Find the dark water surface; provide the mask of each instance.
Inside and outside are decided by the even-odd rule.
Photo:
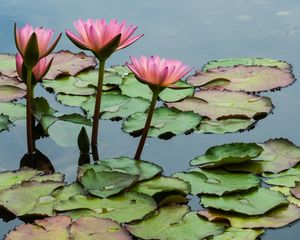
[[[54,28],[56,33],[63,32],[66,28],[73,29],[72,22],[80,18],[85,19],[89,18],[124,19],[138,26],[138,33],[145,33],[144,37],[134,44],[126,49],[115,53],[108,64],[121,64],[128,60],[128,55],[150,55],[157,54],[169,58],[177,58],[198,69],[209,60],[231,57],[253,56],[286,60],[293,65],[295,77],[299,79],[300,69],[299,47],[300,43],[300,0],[233,0],[229,1],[221,0],[155,0],[149,1],[133,0],[129,1],[115,0],[106,1],[100,0],[71,1],[61,0],[19,0],[1,1],[0,14],[0,52],[16,53],[12,31],[14,21],[20,26],[27,23],[37,26],[42,26]],[[300,146],[300,136],[299,121],[300,117],[299,82],[278,92],[264,94],[271,97],[275,106],[274,113],[259,122],[255,129],[249,132],[230,134],[203,135],[197,134],[175,137],[168,141],[156,139],[148,139],[143,155],[143,159],[159,163],[165,170],[166,174],[186,170],[190,159],[203,153],[210,146],[237,141],[254,142],[263,142],[271,138],[283,137],[288,138],[296,144]],[[121,123],[101,121],[100,150],[102,158],[124,156],[133,156],[138,140],[120,131]],[[22,120],[8,132],[1,132],[0,137],[0,171],[17,169],[21,158],[26,151],[25,125]],[[48,137],[37,142],[38,147],[52,162],[56,170],[67,174],[67,181],[74,181],[79,153],[77,148],[62,148]],[[287,228],[269,231],[263,236],[263,240],[275,240],[279,239],[298,240],[300,235],[300,223]],[[15,220],[5,224],[0,219],[0,238],[21,221]],[[36,95],[47,96],[54,108],[60,110],[65,108],[55,102],[54,96],[47,93],[43,88],[39,87]],[[64,35],[56,50],[63,48],[78,51]],[[192,200],[192,208],[198,208],[197,201]]]

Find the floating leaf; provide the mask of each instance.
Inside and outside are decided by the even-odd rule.
[[[239,228],[276,228],[283,227],[299,219],[300,217],[300,208],[292,204],[288,204],[290,205],[279,207],[261,216],[245,216],[238,214],[230,213],[226,213],[218,211],[212,210],[203,210],[199,211],[199,215],[206,217],[209,221],[213,221],[228,220],[232,227]]]
[[[295,145],[287,139],[279,138],[281,139],[271,139],[260,145],[264,150],[259,157],[254,160],[250,162],[226,167],[230,170],[239,171],[244,171],[248,172],[261,173],[265,172],[278,173],[285,170],[289,169],[297,164],[300,160],[300,147]]]
[[[56,96],[56,100],[62,104],[67,106],[76,107],[80,107],[83,102],[87,101],[87,100],[92,97],[86,96],[79,96],[73,95],[59,94]]]
[[[61,93],[65,94],[76,95],[85,96],[94,94],[97,90],[93,87],[85,86],[87,87],[79,87],[75,86],[77,79],[76,77],[69,76],[58,79],[54,80],[43,80],[42,83],[43,87],[50,91],[52,91],[56,93]]]
[[[33,104],[33,110],[36,118],[40,121],[44,115],[52,115],[57,112],[55,110],[51,107],[50,106],[46,99],[42,97],[38,97],[34,99]]]
[[[154,196],[163,192],[177,192],[177,194],[186,195],[190,192],[190,187],[189,183],[186,182],[176,178],[161,176],[153,178],[147,181],[140,182],[134,186],[131,190],[137,192],[145,194],[153,197]]]
[[[107,93],[102,95],[102,99],[101,108],[102,113],[101,117],[102,119],[125,118],[137,112],[143,112],[147,110],[150,104],[150,102],[144,99],[140,98],[133,98],[126,96],[114,93]],[[95,97],[93,97],[86,101],[87,102],[82,103],[81,108],[86,112],[88,117],[92,117],[94,113]]]
[[[167,106],[176,108],[182,111],[192,111],[199,114],[199,115],[207,117],[212,120],[219,120],[231,118],[241,118],[250,119],[252,118],[256,120],[266,117],[271,111],[273,107],[270,98],[264,97],[257,95],[250,95],[246,93],[242,92],[221,91],[217,90],[204,90],[194,94],[194,97],[184,99],[183,101],[172,103],[167,103]]]
[[[281,69],[277,67],[253,66],[248,66],[238,65],[233,67],[225,67],[211,68],[206,71],[196,71],[195,75],[189,77],[187,82],[202,89],[224,89],[234,91],[241,91],[254,92],[265,91],[285,87],[293,83],[295,79],[292,73],[288,71]]]
[[[80,180],[80,181],[86,190],[93,195],[98,196],[104,198],[114,195],[129,187],[138,180],[138,176],[120,172],[116,171],[105,171],[97,172],[93,169],[87,169],[84,173]]]
[[[82,166],[80,166],[78,170],[78,174],[77,179],[81,178],[86,170],[91,169],[92,169],[96,172],[109,171],[117,171],[123,173],[125,173],[136,176],[139,176],[139,181],[149,179],[159,174],[163,171],[161,167],[153,163],[147,162],[142,160],[136,161],[136,160],[125,157],[122,157],[118,158],[110,159],[106,159],[99,161],[97,161],[96,164],[86,164]]]
[[[213,121],[209,119],[203,119],[201,123],[197,132],[202,133],[221,133],[219,134],[225,133],[229,133],[240,132],[245,130],[249,130],[253,128],[256,122],[255,120],[244,119],[234,118],[229,118],[227,119],[223,119],[215,121]]]
[[[298,181],[297,181],[294,188],[291,190],[291,192],[296,198],[300,200],[300,182]]]
[[[50,196],[53,191],[59,187],[63,186],[64,182],[50,181],[39,182],[35,181],[30,182],[24,182],[19,185],[16,185],[9,189],[5,190],[0,193],[0,205],[4,207],[11,212],[17,216],[21,216],[33,214],[38,215],[44,215],[51,216],[53,213],[53,203],[56,199]]]
[[[202,69],[204,71],[206,71],[212,68],[227,67],[233,67],[238,65],[249,66],[256,66],[273,67],[277,67],[281,69],[286,71],[290,71],[291,69],[291,65],[284,61],[277,60],[265,58],[264,58],[242,57],[240,58],[230,58],[217,60],[211,61],[204,65]]]
[[[19,81],[16,77],[12,78],[8,77],[4,75],[0,75],[0,102],[6,102],[21,98],[25,96],[26,94],[26,86],[23,82]]]
[[[182,112],[177,110],[173,110],[163,107],[155,109],[148,134],[149,137],[164,137],[169,138],[169,135],[176,135],[181,134],[188,133],[198,126],[201,121],[201,117],[197,114],[190,112]],[[146,120],[147,114],[139,112],[132,115],[124,121],[122,126],[122,130],[129,133],[141,132],[144,126]]]
[[[62,201],[56,204],[55,210],[62,212],[69,215],[73,218],[79,218],[83,216],[92,216],[100,218],[109,218],[116,221],[120,223],[132,221],[142,219],[146,215],[156,209],[156,205],[154,200],[149,196],[143,194],[132,192],[121,194],[107,199],[103,199],[96,197],[88,197],[81,195],[77,195],[72,197],[67,200]]]
[[[256,230],[248,229],[242,229],[230,227],[226,229],[225,232],[219,235],[212,238],[212,240],[230,240],[228,239],[235,240],[256,240],[258,236],[259,236],[265,232],[264,230],[260,229],[254,229]]]
[[[234,173],[227,172],[223,170],[209,170],[197,169],[193,169],[186,173],[177,173],[172,176],[182,179],[187,182],[191,183],[192,193],[193,195],[200,194],[211,194],[221,196],[229,193],[245,191],[260,186],[260,178],[252,174]],[[243,179],[242,181],[239,179]]]
[[[24,224],[18,227],[12,231],[6,236],[5,240],[40,240],[44,239],[51,240],[66,240],[70,239],[77,240],[116,240],[114,239],[123,240],[131,240],[131,238],[125,229],[124,229],[118,224],[108,219],[101,219],[89,217],[83,218],[73,222],[69,217],[65,216],[54,216],[56,217],[46,218],[42,220],[37,220],[32,224]]]
[[[9,54],[0,54],[0,73],[7,76],[12,77],[17,77],[18,75],[16,69],[16,64],[15,55]]]
[[[115,66],[111,66],[111,67],[105,70],[108,72],[109,72],[117,74],[123,77],[124,77],[130,73],[131,73],[131,70],[125,65],[113,65]]]
[[[250,215],[259,215],[264,214],[270,210],[276,207],[284,205],[288,203],[284,195],[281,193],[264,188],[260,188],[251,192],[243,193],[238,193],[229,195],[225,195],[221,197],[211,196],[201,196],[201,202],[205,207],[209,207],[226,211],[230,211]]]
[[[8,130],[10,124],[8,116],[4,115],[0,115],[0,132],[4,130]]]
[[[143,83],[142,83],[135,78],[134,74],[128,74],[124,79],[121,85],[119,86],[123,95],[126,95],[130,97],[141,97],[145,99],[150,100],[152,99],[152,92],[148,85]],[[188,84],[184,81],[179,81],[173,86],[181,87],[185,89],[175,89],[167,88],[159,94],[159,98],[164,101],[171,102],[179,101],[180,100],[186,97],[191,96],[193,95],[194,91],[194,87]]]
[[[8,116],[10,121],[13,122],[18,120],[25,119],[26,115],[26,106],[20,103],[10,103],[12,102],[2,103],[0,101],[0,114],[6,115]]]
[[[216,146],[210,147],[204,155],[195,158],[189,163],[192,165],[201,165],[201,167],[216,167],[224,165],[241,163],[246,162],[257,157],[262,153],[264,149],[260,146],[254,143],[232,143]]]
[[[276,174],[263,174],[263,176],[266,177],[262,180],[268,184],[288,187],[295,187],[297,181],[300,181],[300,167],[296,167]]]
[[[54,79],[59,76],[64,75],[64,76],[68,75],[73,76],[82,71],[85,70],[93,68],[97,65],[96,58],[92,56],[88,56],[84,53],[83,52],[77,53],[73,53],[69,51],[63,50],[61,50],[61,51],[53,53],[49,55],[48,59],[54,58],[50,69],[44,78],[47,79]]]
[[[280,192],[286,196],[288,201],[292,204],[296,205],[296,206],[300,207],[300,200],[298,198],[294,197],[294,193],[292,196],[292,193],[293,189],[287,187],[277,186],[273,186],[275,187],[270,187],[271,190]]]
[[[161,208],[158,213],[136,224],[130,225],[126,225],[127,230],[132,234],[137,237],[143,239],[149,239],[170,240],[168,239],[177,240],[197,240],[202,239],[206,237],[219,234],[223,232],[223,228],[222,224],[213,223],[213,224],[197,216],[196,212],[189,212],[188,206],[174,205],[169,206]]]

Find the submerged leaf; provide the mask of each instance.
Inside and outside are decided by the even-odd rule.
[[[283,194],[275,191],[270,190],[266,188],[260,188],[251,192],[243,193],[239,193],[227,195],[221,197],[211,196],[201,196],[201,203],[206,207],[224,210],[225,211],[240,213],[248,215],[259,215],[264,214],[270,210],[276,207],[288,204],[288,202]]]
[[[236,192],[240,192],[248,190],[260,186],[260,178],[252,174],[234,173],[227,172],[223,170],[211,170],[193,169],[186,173],[177,173],[172,176],[182,179],[187,182],[191,183],[192,193],[193,195],[200,194],[211,194],[221,196],[225,194]]]
[[[164,137],[164,135],[177,135],[191,132],[198,126],[201,121],[201,117],[197,114],[190,112],[182,112],[177,110],[173,110],[163,107],[155,109],[148,134],[149,137]],[[147,117],[147,113],[136,113],[127,118],[123,123],[122,130],[129,133],[141,132],[144,126]]]
[[[254,143],[229,143],[231,144],[226,144],[212,147],[208,149],[204,155],[195,158],[189,163],[192,165],[199,165],[202,167],[216,167],[231,164],[235,164],[239,163],[246,162],[257,157],[262,153],[264,149],[260,146]]]
[[[10,124],[9,119],[10,118],[6,115],[1,115],[0,113],[0,132],[4,130],[8,130]]]
[[[176,108],[182,111],[192,111],[208,118],[212,120],[219,120],[233,118],[237,118],[252,119],[257,120],[266,117],[271,111],[273,107],[272,103],[270,98],[266,97],[262,97],[258,95],[250,95],[246,93],[242,92],[223,91],[215,90],[203,90],[195,93],[193,97],[187,98],[182,101],[174,103],[167,103],[167,106]]]
[[[145,239],[174,240],[197,240],[202,239],[206,237],[219,234],[223,232],[223,225],[219,223],[211,223],[197,216],[196,212],[189,212],[188,206],[174,205],[161,208],[158,213],[136,224],[126,225],[126,227],[130,233],[139,238]]]

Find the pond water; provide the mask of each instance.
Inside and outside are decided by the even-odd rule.
[[[187,64],[197,69],[210,60],[232,57],[240,57],[244,56],[263,57],[285,60],[293,65],[296,79],[300,73],[299,45],[300,41],[300,5],[298,0],[283,1],[279,0],[233,0],[229,1],[215,0],[192,0],[182,1],[174,0],[130,1],[112,0],[108,1],[90,0],[81,1],[53,0],[29,0],[25,1],[12,0],[1,3],[0,18],[0,52],[16,53],[13,37],[13,25],[15,21],[20,26],[28,22],[35,26],[42,26],[54,28],[56,33],[63,32],[67,28],[73,29],[72,22],[80,18],[85,19],[89,18],[124,19],[138,26],[138,33],[146,33],[143,38],[126,49],[114,54],[107,65],[122,64],[127,61],[129,55],[148,55],[158,54],[165,57],[181,59]],[[167,174],[185,170],[189,167],[189,160],[204,153],[209,146],[239,141],[250,142],[263,142],[271,138],[285,137],[300,146],[300,133],[297,119],[300,119],[299,89],[300,83],[295,84],[280,91],[261,94],[271,97],[275,108],[271,114],[256,125],[255,129],[241,133],[227,134],[196,134],[177,136],[168,141],[157,139],[148,139],[142,157],[143,159],[157,163],[162,166]],[[133,156],[139,139],[121,132],[121,122],[101,121],[101,129],[99,150],[102,158],[108,158],[122,156]],[[0,132],[0,171],[18,169],[22,157],[26,151],[25,123],[21,121],[7,132]],[[50,159],[56,170],[65,173],[68,181],[75,180],[79,152],[77,148],[62,148],[49,138],[45,138],[37,141],[37,148]],[[266,240],[287,239],[299,239],[300,231],[300,224],[296,223],[284,229],[270,230],[262,237]],[[57,103],[53,94],[48,93],[41,87],[37,87],[37,95],[46,96],[54,108],[58,110],[66,110],[63,106]],[[14,220],[4,224],[0,218],[0,237],[4,236],[9,230],[20,224],[21,220]],[[63,49],[78,50],[64,35],[56,50]],[[193,209],[199,208],[197,200],[193,200],[191,204]]]

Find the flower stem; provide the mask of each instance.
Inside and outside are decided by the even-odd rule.
[[[32,69],[27,69],[27,87],[26,106],[26,117],[27,135],[27,140],[28,154],[33,154],[34,150],[32,135],[32,99],[33,93],[32,84]]]
[[[148,112],[147,118],[145,124],[140,141],[135,154],[134,159],[136,160],[140,160],[140,157],[145,143],[150,126],[152,118],[156,103],[159,93],[159,91],[153,91],[152,101],[151,102]]]
[[[98,82],[98,84],[96,98],[94,113],[93,119],[92,136],[91,146],[95,146],[97,145],[98,131],[99,126],[100,110],[101,105],[102,91],[104,74],[105,62],[104,60],[100,60],[99,63]]]

